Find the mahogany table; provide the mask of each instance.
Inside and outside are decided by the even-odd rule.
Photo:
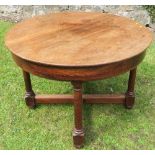
[[[137,22],[127,18],[104,13],[65,12],[64,12],[62,13],[56,13],[34,17],[16,24],[7,34],[5,42],[7,47],[11,50],[14,61],[22,68],[25,82],[26,92],[25,99],[26,103],[30,108],[34,108],[38,102],[43,104],[54,103],[74,103],[74,115],[75,127],[73,133],[73,137],[74,145],[78,148],[82,146],[84,141],[84,132],[82,124],[82,107],[83,103],[109,103],[124,104],[126,108],[132,108],[134,103],[135,96],[134,93],[134,89],[137,65],[141,62],[145,55],[145,51],[152,41],[152,36],[148,29],[138,23]],[[127,92],[119,95],[101,94],[86,95],[82,94],[82,83],[86,81],[109,78],[126,72],[130,70]],[[36,95],[32,89],[30,77],[30,73],[45,78],[66,81],[70,81],[74,88],[74,95]]]

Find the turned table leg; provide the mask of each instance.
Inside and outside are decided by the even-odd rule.
[[[135,99],[134,89],[136,76],[136,68],[135,68],[131,70],[130,71],[128,83],[128,88],[126,93],[125,106],[126,108],[131,109],[133,107]]]
[[[74,144],[76,148],[79,148],[83,146],[84,138],[84,133],[82,125],[82,106],[83,102],[82,95],[82,83],[80,82],[75,81],[77,82],[72,82],[72,84],[74,88],[74,117],[75,127],[73,133],[73,138]]]
[[[36,106],[35,99],[35,93],[33,92],[31,82],[30,75],[27,71],[26,73],[23,69],[23,75],[25,84],[26,92],[25,97],[25,101],[28,107],[30,108],[34,108]]]

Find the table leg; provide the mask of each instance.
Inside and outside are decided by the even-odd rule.
[[[74,81],[76,82],[72,82],[72,84],[74,88],[74,117],[75,127],[73,133],[73,138],[74,144],[76,148],[79,148],[83,146],[84,138],[84,133],[82,125],[82,106],[83,102],[82,95],[82,83],[80,82]]]
[[[136,68],[135,68],[131,70],[130,71],[128,83],[128,88],[126,93],[125,106],[127,109],[131,109],[133,107],[135,99],[134,89],[136,76]]]
[[[36,106],[35,99],[35,93],[33,92],[31,83],[30,74],[27,72],[23,70],[23,75],[25,84],[26,92],[25,97],[25,101],[28,107],[30,108],[34,108]]]

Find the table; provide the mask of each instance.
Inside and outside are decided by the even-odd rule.
[[[25,100],[28,107],[33,108],[39,103],[45,104],[60,103],[74,103],[74,115],[75,127],[73,131],[73,139],[75,147],[80,148],[84,142],[84,131],[82,123],[82,107],[83,103],[106,103],[123,104],[126,108],[130,109],[133,107],[135,98],[134,89],[137,65],[142,61],[145,55],[147,47],[149,46],[152,40],[152,36],[148,29],[133,20],[123,17],[105,13],[66,12],[61,13],[55,13],[34,17],[16,24],[7,34],[5,41],[6,45],[11,52],[14,60],[22,69],[25,83],[26,91]],[[97,80],[108,78],[130,71],[127,91],[123,94],[82,94],[82,83],[86,81]],[[74,89],[74,95],[36,95],[32,88],[30,77],[30,73],[44,78],[65,81],[70,81]]]

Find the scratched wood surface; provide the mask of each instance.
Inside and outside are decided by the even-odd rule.
[[[31,61],[48,65],[55,66],[81,67],[88,66],[94,66],[108,64],[121,61],[135,56],[141,53],[148,47],[152,40],[152,36],[148,29],[138,23],[137,22],[127,18],[104,13],[95,13],[73,12],[64,12],[62,13],[54,13],[46,15],[34,17],[30,19],[21,22],[15,25],[8,33],[6,37],[6,45],[11,51],[15,55],[21,58]]]

